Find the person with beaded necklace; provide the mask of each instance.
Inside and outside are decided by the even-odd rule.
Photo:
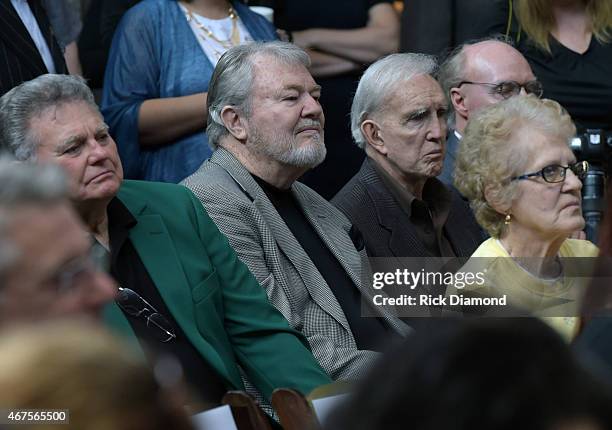
[[[195,171],[210,154],[205,133],[206,121],[206,98],[209,80],[215,65],[223,53],[233,46],[254,40],[272,40],[277,38],[275,28],[261,16],[252,12],[240,2],[224,0],[143,0],[124,15],[113,40],[106,71],[101,111],[117,144],[127,178],[177,183]]]

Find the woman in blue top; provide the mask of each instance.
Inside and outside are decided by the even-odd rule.
[[[101,111],[117,143],[127,178],[169,182],[178,182],[195,171],[210,154],[205,131],[207,117],[206,100],[209,81],[216,63],[221,55],[232,46],[254,40],[271,40],[277,38],[274,27],[261,16],[254,13],[237,1],[219,0],[193,0],[189,2],[170,0],[144,0],[128,11],[123,18],[114,37],[107,65]]]

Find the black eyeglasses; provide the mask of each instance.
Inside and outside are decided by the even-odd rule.
[[[127,313],[132,316],[141,317],[146,319],[147,327],[152,329],[157,339],[164,343],[168,342],[177,337],[170,322],[142,297],[134,291],[128,288],[119,287],[117,297],[115,300],[118,306]]]
[[[589,170],[589,163],[586,161],[581,161],[567,166],[563,166],[556,164],[550,165],[545,167],[539,171],[518,176],[512,178],[512,180],[520,180],[527,179],[531,177],[541,176],[546,182],[555,183],[563,182],[565,180],[567,169],[571,169],[574,174],[579,178],[582,179]]]
[[[459,87],[465,84],[487,86],[491,88],[491,93],[500,96],[505,99],[507,99],[520,93],[521,89],[525,89],[525,93],[537,95],[537,97],[541,97],[543,93],[543,86],[539,81],[535,80],[521,84],[515,81],[505,81],[497,83],[487,83],[467,81],[463,81],[456,87]]]

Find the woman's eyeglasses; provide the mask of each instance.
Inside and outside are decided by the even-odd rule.
[[[128,314],[132,316],[144,318],[148,328],[152,329],[155,336],[158,340],[164,343],[176,338],[176,335],[170,322],[142,297],[134,291],[128,288],[119,287],[117,297],[115,300],[118,306]]]
[[[490,87],[492,94],[501,96],[502,98],[507,99],[520,93],[521,89],[524,89],[527,94],[533,94],[540,98],[543,94],[543,86],[539,81],[535,80],[521,84],[515,81],[505,81],[497,83],[487,83],[467,81],[462,81],[457,87],[464,85],[478,85]]]
[[[565,179],[567,170],[570,169],[578,178],[582,179],[589,170],[589,163],[586,161],[582,161],[566,166],[555,164],[547,166],[539,171],[525,174],[511,178],[511,180],[521,180],[533,177],[541,176],[546,182],[555,183],[563,182]]]

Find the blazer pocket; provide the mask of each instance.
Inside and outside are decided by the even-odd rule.
[[[193,300],[196,305],[210,298],[214,294],[218,292],[219,288],[219,283],[217,275],[216,269],[213,269],[212,273],[193,288],[192,293]]]
[[[223,307],[223,296],[216,269],[212,273],[194,287],[192,291],[194,314],[196,326],[200,335],[216,348],[226,348],[218,341],[222,341],[226,331],[225,324],[225,313]],[[224,351],[231,355],[232,351]],[[220,356],[224,356],[223,352]]]

